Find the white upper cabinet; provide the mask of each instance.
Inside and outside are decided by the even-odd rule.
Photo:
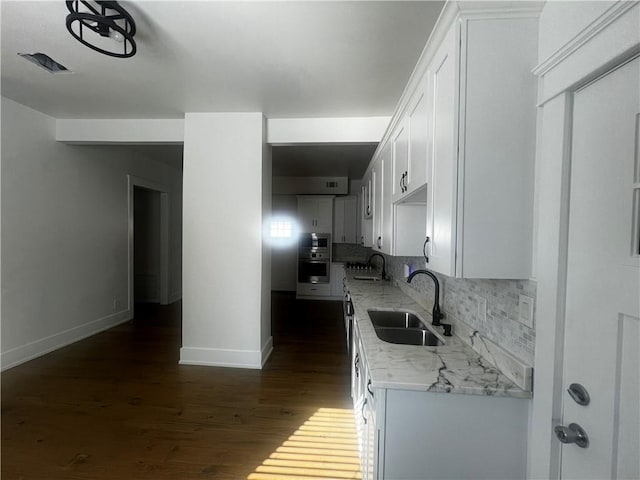
[[[380,252],[388,254],[392,254],[392,232],[393,228],[392,215],[392,188],[390,180],[392,177],[392,145],[388,142],[382,149],[377,157],[372,170],[373,190],[373,249]]]
[[[455,115],[457,67],[456,48],[457,40],[456,29],[452,28],[449,32],[436,52],[428,68],[427,74],[429,79],[430,99],[432,103],[430,107],[434,118],[430,138],[430,150],[431,169],[428,176],[429,180],[427,216],[427,225],[429,269],[451,276],[455,276],[455,230],[456,198],[454,190],[457,176],[456,147],[454,121]]]
[[[463,15],[452,25],[428,66],[429,97],[433,102],[432,147],[430,152],[431,170],[428,174],[429,191],[427,224],[429,268],[449,276],[469,278],[526,278],[530,277],[531,259],[535,143],[536,81],[531,71],[537,61],[537,15],[513,15],[506,11],[492,14]]]
[[[373,222],[371,214],[372,211],[371,206],[371,171],[365,175],[361,192],[360,204],[361,206],[361,232],[360,245],[367,247],[372,247],[373,243]]]
[[[392,192],[392,201],[396,203],[407,197],[426,185],[429,158],[428,153],[429,133],[429,116],[427,88],[427,76],[425,75],[418,84],[408,103],[402,119],[397,125],[392,136],[393,179],[391,184]]]
[[[343,197],[336,197],[334,200],[334,214],[333,243],[346,243],[353,244],[360,243],[360,239],[357,238],[357,198],[354,196],[347,196]]]
[[[409,137],[408,168],[405,183],[405,194],[412,194],[427,183],[427,176],[429,157],[428,158],[429,127],[428,123],[429,117],[427,87],[426,75],[420,82],[409,104],[407,116],[408,118]]]
[[[363,191],[363,199],[362,203],[363,209],[363,218],[371,219],[373,214],[373,180],[371,170],[365,176],[363,180],[362,193]]]
[[[409,121],[406,116],[398,126],[392,137],[392,177],[389,182],[390,189],[392,194],[392,201],[395,202],[402,198],[407,190],[409,151]]]
[[[375,250],[380,251],[382,247],[382,232],[383,222],[382,211],[383,179],[384,158],[381,154],[376,160],[373,166],[372,173],[372,196],[373,226],[373,243],[372,248]]]
[[[298,221],[301,232],[312,233],[327,233],[332,234],[333,224],[333,196],[298,196]]]
[[[539,4],[448,2],[420,58],[394,116],[370,164],[373,220],[373,249],[393,255],[420,256],[426,238],[427,268],[452,277],[475,278],[529,278],[531,273],[536,105],[536,80],[532,73],[537,61],[537,36]]]
[[[382,158],[385,160],[382,166],[383,182],[386,181],[386,184],[383,183],[382,199],[381,209],[382,207],[382,220],[381,229],[382,237],[379,250],[383,253],[393,255],[393,214],[392,191],[388,181],[392,176],[392,165],[390,148],[384,148]]]

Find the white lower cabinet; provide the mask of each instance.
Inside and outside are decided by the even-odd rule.
[[[328,283],[319,283],[315,284],[307,283],[297,283],[297,296],[302,297],[308,296],[311,297],[329,297],[331,294],[331,285]]]
[[[330,289],[331,297],[335,297],[342,300],[345,292],[344,287],[345,269],[343,263],[331,263],[330,272]]]
[[[524,399],[490,396],[441,393],[384,388],[372,388],[365,354],[356,325],[352,341],[352,393],[358,438],[363,479],[372,480],[489,479],[503,478],[524,480],[526,473],[528,400]]]

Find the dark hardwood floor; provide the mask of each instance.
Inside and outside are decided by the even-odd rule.
[[[2,373],[2,422],[1,468],[2,480],[21,479],[230,479],[359,478],[349,397],[349,369],[339,302],[296,301],[291,294],[273,294],[273,321],[274,351],[263,371],[178,365],[180,341],[180,306],[139,306],[134,320]]]

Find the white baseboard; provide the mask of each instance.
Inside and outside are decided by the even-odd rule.
[[[0,357],[0,370],[6,370],[13,367],[61,348],[130,320],[133,318],[133,312],[129,309],[113,314],[87,323],[14,348],[2,353]]]
[[[263,368],[266,362],[270,356],[273,351],[273,338],[274,337],[270,336],[265,343],[262,348],[262,358],[261,367]]]
[[[182,347],[180,350],[180,359],[179,364],[186,365],[194,365],[257,369],[261,369],[272,350],[272,341],[267,341],[261,351],[257,350],[243,350],[189,347]]]

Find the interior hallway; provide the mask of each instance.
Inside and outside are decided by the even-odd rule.
[[[272,307],[274,351],[263,371],[178,365],[181,326],[179,302],[170,306],[145,305],[136,307],[136,319],[2,373],[2,479],[182,479],[292,479],[304,474],[304,478],[359,478],[349,390],[349,368],[339,302],[296,301],[291,294],[274,294]],[[305,447],[305,443],[334,446],[331,458]],[[307,421],[304,431],[289,439]]]

